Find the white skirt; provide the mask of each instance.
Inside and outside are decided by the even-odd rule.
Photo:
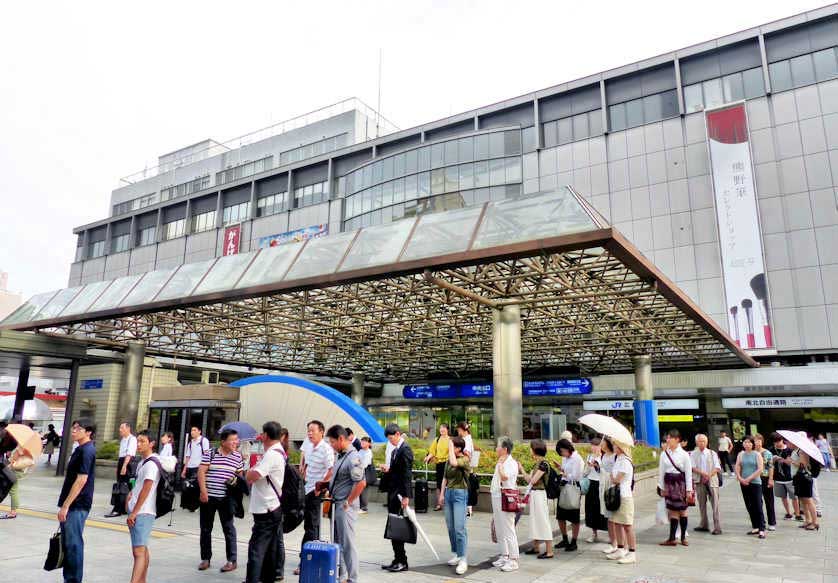
[[[552,541],[553,537],[553,533],[550,522],[550,515],[546,493],[544,490],[533,490],[530,492],[529,525],[530,539],[542,541]]]
[[[604,472],[600,472],[600,480],[598,493],[600,504],[600,511],[605,518],[609,520],[612,518],[612,512],[606,509],[604,498],[605,491],[612,485],[610,474]]]

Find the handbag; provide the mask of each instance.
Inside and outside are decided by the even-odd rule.
[[[578,484],[574,482],[566,482],[561,489],[558,503],[560,508],[566,510],[576,510],[580,509],[581,494],[581,490]]]
[[[55,570],[61,568],[64,562],[64,554],[63,535],[60,529],[54,533],[50,539],[48,553],[44,565],[44,570],[49,571]]]
[[[582,495],[587,495],[590,488],[590,479],[586,476],[584,477],[583,477],[579,483],[580,489]]]
[[[513,512],[517,513],[521,510],[520,493],[517,488],[506,488],[501,490],[501,509],[505,512]]]
[[[694,507],[696,504],[696,500],[695,491],[686,490],[687,485],[686,482],[686,476],[685,472],[678,467],[674,462],[668,450],[664,450],[664,451],[673,467],[680,473],[684,476],[685,480],[684,489],[685,487],[686,493],[685,500],[688,507]]]
[[[373,486],[378,483],[378,475],[376,470],[374,466],[371,464],[365,468],[365,479],[367,487]]]
[[[620,489],[620,484],[609,487],[605,492],[603,498],[604,498],[605,508],[609,511],[614,512],[619,510],[621,502]]]
[[[417,540],[417,530],[415,525],[406,517],[402,514],[397,514],[389,513],[385,529],[384,538],[394,541],[410,544],[416,544]]]

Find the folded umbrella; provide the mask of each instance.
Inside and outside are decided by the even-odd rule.
[[[797,432],[789,430],[779,430],[778,432],[785,440],[801,450],[809,456],[811,460],[822,465],[823,458],[820,451],[817,447],[808,437],[805,432]]]
[[[259,432],[249,424],[245,422],[238,421],[226,424],[218,431],[232,430],[236,431],[241,440],[254,440],[257,436]]]
[[[614,418],[599,414],[594,413],[587,414],[579,418],[578,422],[589,427],[598,433],[602,434],[623,445],[630,447],[634,445],[634,440],[631,431]]]
[[[428,546],[437,560],[441,559],[431,542],[428,536],[421,526],[418,520],[414,509],[408,506],[404,510],[404,514],[415,526],[418,533]],[[401,502],[402,499],[401,494],[398,497]]]
[[[6,431],[24,450],[28,452],[30,456],[37,461],[42,452],[42,443],[40,435],[29,427],[21,424],[12,424],[7,426]]]

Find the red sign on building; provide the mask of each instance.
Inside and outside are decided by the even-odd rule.
[[[236,225],[225,228],[224,237],[223,256],[238,254],[240,249],[240,245],[241,225]]]

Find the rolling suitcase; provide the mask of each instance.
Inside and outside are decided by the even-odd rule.
[[[317,541],[311,541],[303,544],[300,571],[299,583],[339,583],[340,546],[333,542]],[[330,514],[330,541],[334,541],[334,509]]]
[[[429,501],[428,500],[429,495],[428,482],[426,479],[420,479],[415,481],[414,486],[414,504],[415,512],[420,513],[427,513]]]

